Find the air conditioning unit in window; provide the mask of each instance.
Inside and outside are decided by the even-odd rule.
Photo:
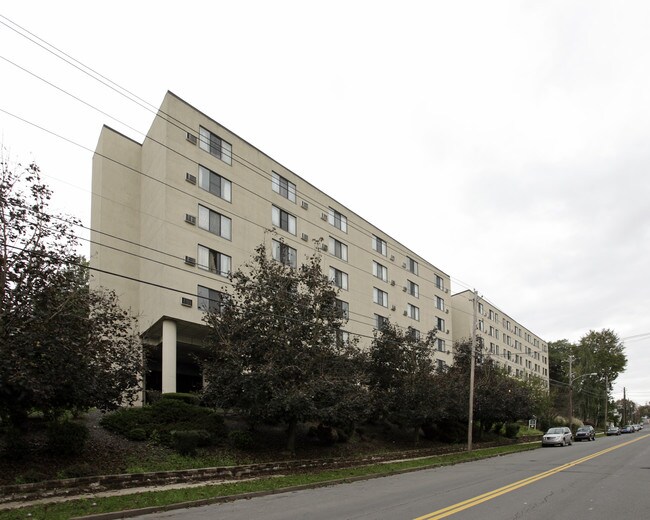
[[[396,284],[395,280],[391,280],[390,284],[391,286],[395,286]]]
[[[197,265],[196,264],[196,259],[192,257],[188,256],[185,256],[185,264],[193,266]]]
[[[321,215],[321,219],[325,221],[329,220],[328,219],[328,217],[327,213],[322,212]]]
[[[307,234],[306,233],[302,233],[301,235],[301,239],[304,241],[308,241],[309,238]]]
[[[446,334],[449,334],[450,332],[450,331],[448,328],[446,331]]]
[[[196,223],[196,218],[195,216],[190,214],[186,214],[185,217],[185,222],[191,224],[191,225],[195,225]]]
[[[392,305],[391,308],[392,311],[395,311],[396,310],[396,306],[394,305]]]
[[[408,289],[405,285],[402,290],[404,291],[402,292],[407,292]]]
[[[449,293],[449,289],[447,288],[444,289],[445,293]]]
[[[445,313],[448,314],[449,313],[449,309],[445,309]]]
[[[406,268],[407,266],[408,265],[404,262],[402,265],[403,268]]]
[[[390,256],[390,261],[395,261],[395,256],[393,255]]]
[[[197,179],[196,176],[187,172],[185,177],[186,181],[192,184],[196,184]]]
[[[321,245],[321,249],[323,252],[327,252],[328,250],[328,246],[327,244],[323,244]]]
[[[301,203],[301,207],[306,210],[308,209],[309,205],[306,201],[303,200]]]
[[[198,144],[197,143],[197,136],[194,135],[189,132],[186,132],[186,140],[194,145]]]
[[[182,297],[181,300],[181,305],[187,307],[192,307],[193,303],[191,298]]]
[[[407,311],[403,311],[403,315],[406,316],[408,315]]]

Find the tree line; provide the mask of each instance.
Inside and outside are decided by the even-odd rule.
[[[467,419],[471,346],[467,341],[454,345],[454,364],[445,368],[436,366],[435,330],[420,336],[413,328],[403,329],[389,322],[376,331],[369,345],[361,349],[357,338],[345,331],[347,317],[337,297],[337,290],[323,272],[318,249],[295,269],[269,258],[265,245],[259,245],[250,261],[229,275],[232,286],[227,296],[209,304],[205,316],[207,336],[202,367],[206,384],[202,396],[207,405],[241,414],[253,426],[262,423],[287,425],[287,446],[293,452],[297,426],[307,422],[346,432],[365,421],[386,422],[412,431],[415,442],[421,434],[457,440]],[[38,411],[55,420],[69,412],[97,407],[105,411],[135,401],[140,394],[145,354],[135,318],[121,308],[114,292],[88,288],[88,266],[76,252],[78,241],[73,230],[78,221],[49,211],[51,192],[41,179],[39,166],[11,164],[2,156],[0,187],[0,357],[0,420],[3,426],[22,428],[29,412]],[[476,352],[475,421],[482,431],[538,413],[547,393],[538,380],[522,381],[510,377],[485,354],[480,344]]]

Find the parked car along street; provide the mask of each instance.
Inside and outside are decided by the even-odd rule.
[[[617,426],[611,426],[607,429],[606,434],[607,436],[614,435],[621,435],[621,429]]]
[[[542,446],[561,446],[572,445],[573,437],[571,430],[567,427],[553,427],[548,430],[542,439]]]
[[[595,441],[595,437],[596,435],[595,430],[592,426],[583,426],[578,428],[575,435],[575,441],[581,441],[585,440],[590,441]]]

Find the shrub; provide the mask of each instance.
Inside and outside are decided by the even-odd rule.
[[[129,440],[138,441],[143,441],[147,439],[147,433],[145,429],[143,428],[133,428],[133,429],[129,431],[126,435],[126,436]]]
[[[246,431],[239,430],[235,430],[228,433],[228,441],[234,448],[242,450],[246,450],[250,449],[254,446],[254,442],[253,437],[250,432]]]
[[[46,474],[37,470],[31,469],[23,473],[16,477],[15,482],[17,484],[24,484],[40,482],[48,479]]]
[[[48,450],[54,454],[65,456],[73,456],[81,453],[89,436],[89,432],[86,426],[81,424],[69,421],[57,422],[50,423],[47,432],[47,442]]]
[[[508,438],[512,439],[516,438],[520,428],[520,425],[516,423],[507,423],[505,426],[505,436]]]
[[[65,479],[72,478],[77,478],[89,476],[93,475],[94,471],[90,465],[86,463],[82,463],[67,467],[56,476],[59,478]]]
[[[141,432],[131,433],[137,430],[144,430],[146,438],[153,442],[157,442],[169,446],[173,445],[171,431],[181,431],[204,430],[208,432],[211,442],[215,443],[224,436],[226,430],[223,417],[210,409],[190,404],[174,398],[164,398],[152,404],[139,408],[124,408],[107,415],[102,419],[101,424],[107,429],[128,438],[134,434],[138,441],[142,436]]]
[[[210,434],[204,430],[187,430],[183,431],[171,431],[171,441],[173,449],[177,451],[180,454],[186,456],[192,456],[196,455],[197,447],[208,445],[210,442]]]
[[[503,429],[504,423],[502,422],[495,422],[493,426],[493,430],[496,434],[500,435],[503,433]]]
[[[318,438],[322,444],[326,445],[330,445],[338,442],[339,436],[338,431],[334,427],[322,424],[319,424],[317,428],[317,434]]]
[[[197,395],[189,393],[165,393],[160,395],[161,399],[168,399],[177,400],[183,402],[187,404],[198,406],[200,403],[200,399]]]

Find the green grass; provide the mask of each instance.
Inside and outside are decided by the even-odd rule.
[[[327,481],[386,475],[390,473],[450,465],[474,460],[478,460],[537,448],[539,443],[529,443],[476,450],[469,453],[465,452],[429,457],[423,459],[345,469],[340,469],[313,473],[264,478],[249,481],[172,490],[153,491],[128,495],[102,498],[74,500],[62,503],[28,507],[0,512],[0,520],[37,519],[57,520],[86,515],[173,504],[183,502],[238,495],[254,492],[279,490],[295,486],[316,485]]]
[[[237,460],[233,457],[224,454],[216,455],[199,455],[195,457],[185,456],[178,454],[166,454],[160,456],[145,458],[147,459],[135,458],[127,464],[126,473],[142,473],[164,471],[169,471],[224,466],[230,466],[251,463],[253,461]]]

